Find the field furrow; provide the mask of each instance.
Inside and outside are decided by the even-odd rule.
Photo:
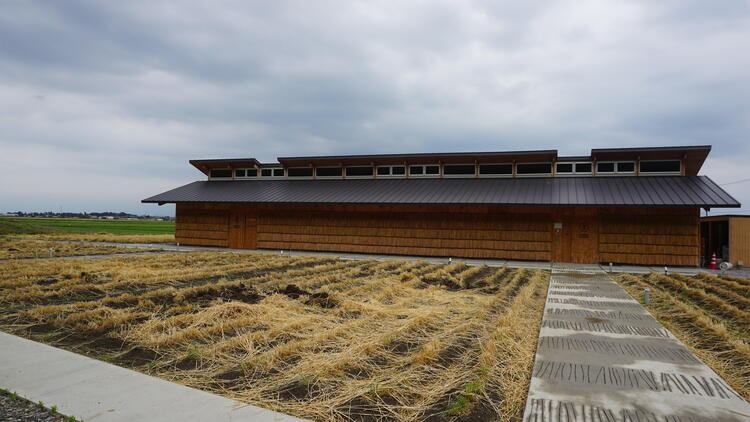
[[[0,325],[5,330],[198,388],[313,420],[382,420],[405,421],[497,420],[504,417],[519,418],[533,353],[548,277],[546,272],[450,263],[356,261],[314,257],[204,252],[65,262],[13,263],[0,278]]]

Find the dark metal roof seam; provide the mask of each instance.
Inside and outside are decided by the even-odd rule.
[[[691,198],[693,202],[700,199],[701,195],[700,194],[700,190],[689,181],[686,181],[689,183],[684,183],[682,188],[687,191],[688,191]]]
[[[720,197],[724,200],[727,205],[733,202],[733,206],[741,207],[741,204],[730,194],[724,190],[709,177],[707,176],[698,176],[701,180],[705,182],[705,187],[711,190],[715,195]],[[698,181],[693,180],[694,184]]]

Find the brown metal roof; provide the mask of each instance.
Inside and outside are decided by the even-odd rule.
[[[144,203],[241,203],[264,204],[334,204],[495,205],[582,206],[713,207],[740,207],[739,203],[706,176],[661,176],[657,177],[605,177],[462,179],[408,179],[304,180],[202,181],[198,181],[143,200]]]

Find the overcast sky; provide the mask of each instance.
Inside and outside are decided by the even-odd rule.
[[[117,211],[172,215],[174,206],[142,205],[140,199],[203,178],[187,161],[192,158],[255,157],[263,161],[291,155],[558,149],[562,155],[588,154],[591,148],[710,144],[714,147],[702,172],[721,184],[750,177],[750,6],[749,2],[665,1],[592,2],[346,1],[71,1],[0,1],[0,169],[0,210]],[[750,209],[750,182],[727,185],[726,189]]]

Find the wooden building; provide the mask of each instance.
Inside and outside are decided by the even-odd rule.
[[[179,244],[223,246],[233,248],[327,251],[532,260],[589,263],[602,262],[698,266],[700,253],[699,208],[736,207],[741,205],[706,176],[697,175],[710,150],[710,146],[683,147],[594,149],[589,156],[562,157],[555,150],[506,152],[366,155],[279,158],[277,163],[262,163],[252,158],[199,160],[189,162],[208,177],[142,201],[149,203],[176,203],[176,237]]]
[[[745,266],[750,264],[750,216],[744,215],[719,215],[700,218],[701,230],[701,252],[705,263],[710,262],[711,257],[714,252],[719,261],[727,261],[736,266]]]

